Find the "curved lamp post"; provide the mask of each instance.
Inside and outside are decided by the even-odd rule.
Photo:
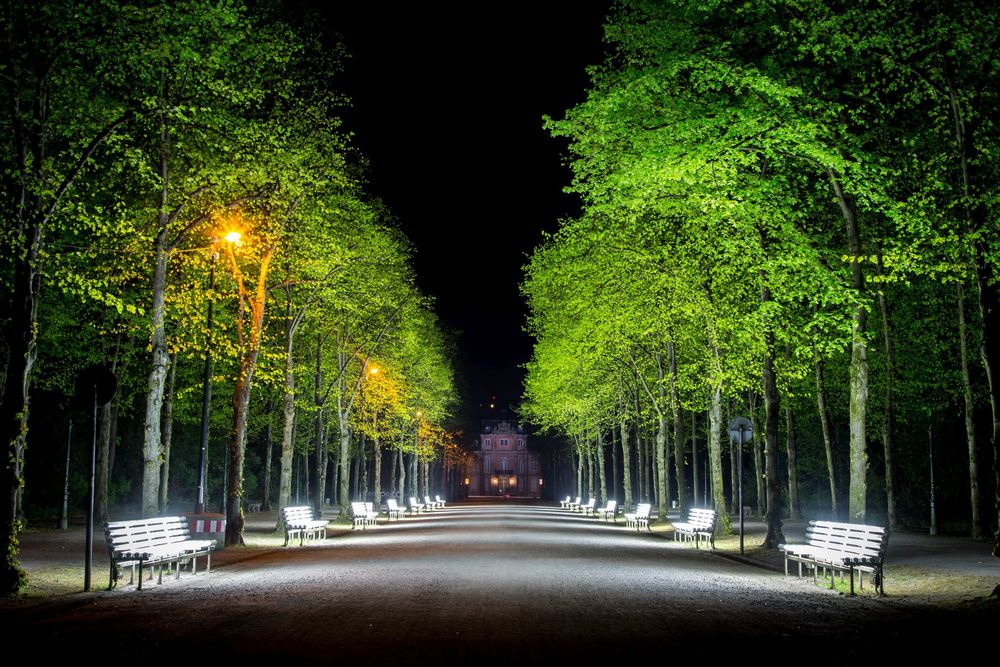
[[[211,295],[215,287],[215,266],[218,256],[218,251],[213,251],[210,267],[209,299],[207,317],[206,352],[203,380],[203,393],[200,448],[198,469],[199,473],[197,497],[194,512],[199,515],[205,512],[205,501],[207,466],[207,448],[209,433],[209,427],[210,405],[212,392],[211,377],[213,363],[212,348],[213,311],[214,303]],[[223,237],[225,241],[231,244],[237,244],[242,236],[239,231],[230,231]]]

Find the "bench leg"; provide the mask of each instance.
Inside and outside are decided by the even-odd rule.
[[[142,590],[143,572],[143,562],[141,559],[138,564],[138,577],[137,590]]]

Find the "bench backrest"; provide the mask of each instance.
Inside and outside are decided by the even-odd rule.
[[[693,508],[688,511],[687,523],[691,524],[696,528],[708,531],[714,531],[717,515],[715,510],[707,509]]]
[[[108,548],[113,551],[138,550],[182,542],[190,538],[190,533],[187,522],[187,518],[182,516],[172,516],[137,520],[109,522],[105,524],[105,531]]]
[[[352,516],[362,516],[368,513],[365,502],[351,502]]]
[[[425,504],[432,504],[432,502],[430,499],[429,495],[425,495],[424,500]]]
[[[583,506],[586,507],[591,508],[596,506],[596,498],[590,498],[590,500]]]
[[[395,510],[403,509],[398,506],[395,498],[389,498],[387,501],[387,506],[389,510]]]
[[[635,514],[637,518],[649,518],[651,511],[651,504],[647,503],[641,503],[637,505]]]
[[[375,513],[374,510],[374,503],[372,502],[365,502],[364,504],[365,512],[370,515]]]
[[[809,545],[845,554],[852,557],[883,559],[888,541],[888,532],[884,527],[860,524],[854,524],[826,521],[810,521],[807,527],[806,540]]]
[[[293,507],[286,507],[282,509],[282,514],[285,525],[292,525],[313,520],[313,509],[309,506],[295,506]]]
[[[616,509],[617,504],[616,500],[608,500],[604,509],[605,511],[612,512]]]
[[[409,499],[409,500],[411,507],[415,507],[422,504],[417,501],[416,497],[412,496]]]
[[[581,497],[579,496],[577,496],[573,502],[572,504],[574,504],[579,505],[581,501]]]

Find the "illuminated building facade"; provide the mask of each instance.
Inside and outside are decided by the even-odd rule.
[[[471,464],[465,474],[469,496],[511,496],[540,498],[543,483],[538,453],[527,450],[527,434],[521,426],[510,420],[483,420],[481,434],[475,445]]]

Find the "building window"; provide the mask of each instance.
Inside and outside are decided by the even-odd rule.
[[[532,473],[537,472],[538,465],[537,467],[537,462],[534,458],[531,461],[531,469]]]
[[[524,473],[524,459],[520,457],[519,457],[517,461],[517,471],[520,475]]]
[[[505,448],[503,447],[508,447],[509,443],[510,442],[506,439],[501,439],[500,442],[500,447]]]
[[[524,449],[524,440],[522,439],[518,439],[516,444],[518,450]]]
[[[483,442],[483,448],[486,449],[491,449],[491,440],[486,438]]]

